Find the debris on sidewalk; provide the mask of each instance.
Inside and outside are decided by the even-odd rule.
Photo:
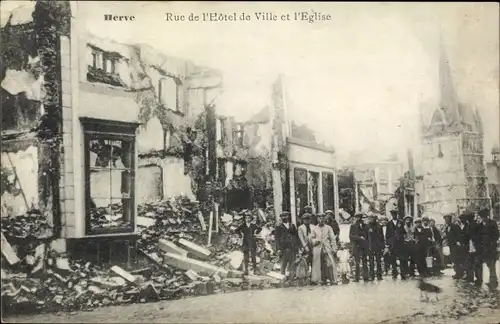
[[[242,213],[226,214],[219,219],[219,233],[214,232],[211,246],[205,246],[207,234],[204,214],[196,202],[181,197],[174,199],[138,206],[138,225],[141,231],[138,243],[138,256],[146,256],[139,269],[124,268],[116,264],[101,265],[82,260],[74,260],[66,256],[66,241],[59,239],[51,240],[48,234],[52,231],[43,218],[35,212],[25,217],[2,219],[2,257],[8,262],[2,262],[2,302],[5,309],[16,313],[22,308],[24,313],[27,309],[51,311],[92,309],[96,307],[162,299],[169,299],[241,290],[249,286],[264,287],[276,279],[266,274],[275,262],[267,246],[273,243],[272,223],[265,224],[265,235],[258,238],[257,249],[259,264],[267,264],[258,268],[262,276],[252,276],[246,279],[240,270],[243,259],[241,240],[234,230],[243,222]],[[275,218],[270,215],[256,217],[269,220]]]

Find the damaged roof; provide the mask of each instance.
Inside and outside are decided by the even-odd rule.
[[[12,26],[25,24],[32,23],[33,19],[32,15],[35,9],[36,2],[34,1],[28,2],[30,1],[17,2],[19,1],[2,1],[0,5],[0,10],[1,14],[0,21],[1,28],[4,28],[8,23]],[[22,5],[18,4],[22,3]]]

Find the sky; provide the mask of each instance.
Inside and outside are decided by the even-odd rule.
[[[167,54],[191,60],[196,63],[221,70],[224,74],[224,93],[217,103],[217,109],[240,120],[245,120],[271,102],[271,85],[280,73],[285,77],[288,110],[291,118],[314,129],[319,140],[335,146],[341,160],[362,151],[364,160],[381,160],[393,153],[403,156],[407,148],[414,148],[418,164],[420,122],[428,120],[439,99],[438,68],[440,34],[449,60],[459,100],[478,109],[484,125],[486,157],[489,161],[491,148],[499,143],[499,3],[365,3],[181,2],[89,2],[79,1],[78,6],[78,18],[87,30],[95,35],[125,43],[146,43]],[[252,21],[219,22],[165,21],[166,12],[187,16],[191,13],[199,15],[205,12],[251,14]],[[301,12],[315,12],[331,16],[330,21],[281,21],[281,14]],[[104,14],[135,15],[135,22],[104,22]],[[257,21],[254,16],[257,11],[278,14],[278,21]]]

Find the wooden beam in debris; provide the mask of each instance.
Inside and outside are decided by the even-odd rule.
[[[213,211],[211,211],[209,215],[209,230],[208,234],[207,245],[210,245],[211,243],[212,234],[213,220]]]
[[[168,240],[164,239],[160,239],[158,242],[158,248],[162,251],[166,253],[168,252],[175,253],[180,255],[187,256],[188,252],[174,243]]]
[[[1,247],[2,253],[10,265],[14,265],[18,263],[20,260],[16,253],[10,244],[5,237],[3,233],[1,233]]]
[[[205,262],[193,259],[173,253],[167,252],[164,257],[164,263],[168,265],[185,271],[192,270],[201,275],[207,276],[211,276],[217,273],[220,277],[228,277],[229,271],[210,264]]]
[[[185,239],[180,239],[178,242],[179,245],[190,254],[191,254],[201,259],[208,260],[210,259],[211,252],[207,249],[201,246],[189,241]]]

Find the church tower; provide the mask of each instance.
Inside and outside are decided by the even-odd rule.
[[[449,64],[444,47],[441,40],[439,52],[439,75],[440,93],[439,104],[434,110],[430,121],[423,120],[422,131],[422,156],[424,176],[423,181],[424,196],[422,202],[425,211],[436,212],[443,214],[462,211],[468,208],[475,210],[489,206],[483,144],[483,132],[479,115],[475,110],[468,106],[459,102],[453,81]]]

